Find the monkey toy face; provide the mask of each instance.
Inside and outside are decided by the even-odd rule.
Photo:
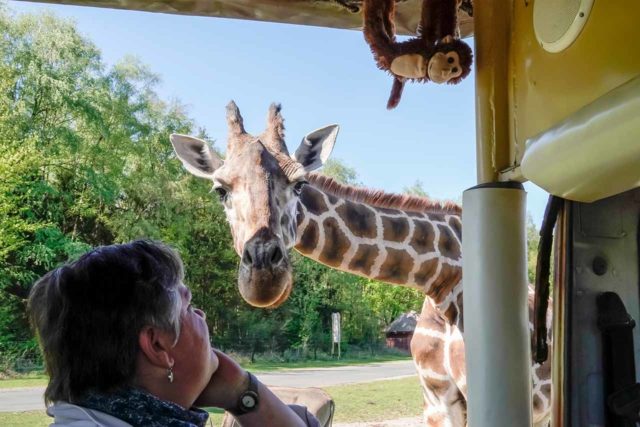
[[[450,80],[461,76],[463,70],[460,64],[460,58],[457,52],[453,51],[447,52],[438,52],[433,55],[429,61],[428,66],[428,76],[431,81],[435,83],[445,83]]]

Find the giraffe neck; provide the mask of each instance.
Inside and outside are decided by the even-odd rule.
[[[330,267],[387,283],[411,287],[423,291],[452,323],[458,323],[462,299],[461,236],[461,225],[459,211],[429,209],[422,212],[367,203],[355,197],[339,197],[335,191],[329,191],[313,183],[303,188],[297,211],[297,240],[295,249],[304,255]],[[379,200],[383,193],[375,193]]]

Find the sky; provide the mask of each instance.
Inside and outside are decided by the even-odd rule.
[[[113,64],[132,54],[161,78],[157,91],[163,99],[176,99],[187,106],[188,115],[224,148],[226,134],[225,105],[233,99],[240,108],[247,131],[258,135],[264,128],[268,106],[273,102],[282,103],[288,149],[293,152],[305,134],[325,125],[335,123],[340,124],[340,133],[332,155],[357,171],[359,181],[368,187],[397,193],[419,180],[431,198],[461,200],[464,190],[476,185],[474,72],[458,85],[406,84],[400,105],[392,112],[385,109],[393,78],[376,68],[372,55],[360,31],[237,20],[9,1],[7,6],[16,13],[47,11],[76,22],[79,30],[99,48],[106,63]],[[538,227],[541,223],[548,194],[531,183],[526,183],[527,210]]]

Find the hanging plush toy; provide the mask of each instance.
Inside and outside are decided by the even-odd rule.
[[[472,62],[471,48],[457,37],[457,0],[423,0],[420,24],[417,37],[401,42],[396,42],[394,21],[395,13],[395,0],[363,0],[364,38],[370,46],[379,68],[390,72],[395,77],[387,106],[388,110],[395,108],[399,103],[406,80],[412,81],[457,84],[470,73]]]

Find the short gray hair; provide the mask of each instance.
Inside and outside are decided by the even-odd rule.
[[[176,343],[180,333],[181,298],[178,289],[184,274],[183,265],[178,254],[169,247],[159,242],[140,240],[125,244],[100,247],[84,255],[76,261],[53,270],[36,282],[30,293],[28,304],[29,317],[37,333],[44,356],[46,369],[50,379],[45,394],[45,402],[65,401],[72,402],[80,400],[90,390],[106,391],[131,384],[135,374],[137,356],[139,351],[138,336],[144,326],[154,326],[174,333]]]

